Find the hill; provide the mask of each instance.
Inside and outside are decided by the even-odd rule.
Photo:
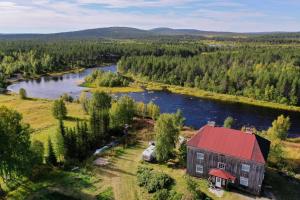
[[[16,40],[47,39],[111,39],[145,39],[150,38],[173,37],[187,37],[185,36],[194,37],[221,37],[250,38],[259,38],[263,39],[267,38],[278,39],[300,39],[300,32],[295,32],[291,33],[287,32],[272,32],[250,33],[221,32],[213,31],[206,31],[194,29],[175,29],[163,27],[146,30],[128,27],[107,27],[103,28],[90,29],[75,31],[57,33],[41,34],[0,34],[0,40]]]

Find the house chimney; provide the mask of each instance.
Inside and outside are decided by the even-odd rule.
[[[207,124],[208,126],[215,127],[215,121],[208,121]]]

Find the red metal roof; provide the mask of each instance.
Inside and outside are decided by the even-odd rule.
[[[196,135],[188,141],[187,145],[194,147],[199,148],[221,154],[233,156],[245,160],[249,160],[261,163],[265,163],[266,162],[263,155],[256,138],[254,134],[245,133],[245,132],[238,130],[231,129],[222,127],[215,127],[207,125],[200,129]]]
[[[228,180],[228,179],[233,180],[237,179],[236,178],[236,177],[232,175],[228,172],[221,169],[212,169],[209,171],[209,175],[210,175],[222,178]]]

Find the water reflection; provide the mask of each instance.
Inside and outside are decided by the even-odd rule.
[[[165,91],[145,91],[137,93],[118,94],[113,96],[118,97],[124,95],[128,95],[138,101],[141,101],[147,103],[152,101],[159,105],[162,112],[176,112],[177,109],[181,109],[186,119],[186,125],[198,128],[205,124],[211,120],[216,121],[217,124],[222,125],[224,120],[227,116],[231,116],[238,121],[235,127],[239,128],[244,125],[252,126],[252,125],[261,130],[266,130],[277,116],[281,114],[289,115],[292,123],[290,133],[300,133],[300,125],[298,121],[300,120],[300,113],[257,107],[244,104],[223,102],[197,98],[185,95],[175,94]],[[54,77],[43,77],[39,79],[27,81],[23,81],[9,86],[8,89],[17,93],[21,87],[27,91],[28,96],[33,97],[55,99],[60,97],[64,93],[69,93],[74,98],[78,98],[81,91],[85,89],[77,85],[84,79],[84,77],[91,73],[94,69],[87,69],[79,73],[72,73]],[[106,67],[102,67],[101,70],[116,72],[116,65]]]

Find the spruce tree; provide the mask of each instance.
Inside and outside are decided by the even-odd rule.
[[[48,138],[48,152],[47,163],[53,165],[57,165],[57,161],[53,146],[52,142],[50,138],[50,135]]]

